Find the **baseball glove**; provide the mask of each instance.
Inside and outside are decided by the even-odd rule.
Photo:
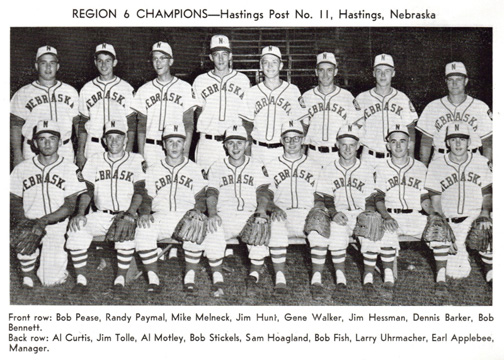
[[[453,231],[448,223],[445,218],[438,213],[435,213],[428,216],[427,223],[425,227],[422,235],[422,239],[427,242],[435,242],[450,243],[452,246],[450,250],[450,254],[456,254],[457,251],[455,243],[456,240]]]
[[[359,236],[363,237],[372,241],[380,241],[383,237],[385,231],[382,218],[380,214],[376,212],[372,211],[364,211],[357,216],[356,223],[353,233],[354,236]]]
[[[331,220],[328,212],[326,208],[317,208],[315,207],[310,210],[305,220],[304,233],[308,234],[312,231],[316,231],[322,236],[326,238],[330,238],[330,222]]]
[[[270,240],[271,232],[271,221],[270,217],[262,215],[258,213],[255,213],[249,217],[245,225],[239,235],[240,239],[245,243],[249,245],[268,245]]]
[[[488,251],[493,251],[493,244],[492,240],[493,236],[492,221],[489,217],[479,217],[474,220],[468,233],[466,240],[466,244],[470,249],[484,252]]]
[[[36,219],[25,219],[20,222],[11,232],[11,246],[15,249],[18,254],[26,255],[30,255],[34,253],[40,244],[42,239],[46,234],[45,225],[40,221]]]
[[[173,238],[180,241],[187,241],[194,242],[200,245],[205,239],[208,227],[208,220],[207,216],[198,210],[192,209],[187,211],[178,223],[175,229],[173,234]]]
[[[109,228],[105,237],[105,241],[118,242],[129,241],[134,240],[136,227],[137,227],[137,217],[132,215],[125,212],[120,212],[114,217],[112,225]]]

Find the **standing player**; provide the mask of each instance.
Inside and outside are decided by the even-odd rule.
[[[393,264],[399,248],[399,235],[408,235],[420,238],[425,227],[427,217],[421,214],[422,208],[430,211],[430,202],[427,192],[424,188],[427,169],[424,164],[408,155],[411,144],[409,136],[409,128],[399,124],[390,127],[387,137],[387,148],[392,156],[376,166],[376,192],[375,197],[376,209],[381,215],[384,221],[385,232],[381,241],[375,243],[375,251],[380,255],[384,269],[384,285],[386,289],[393,289],[394,283]]]
[[[334,143],[338,130],[344,125],[352,124],[360,120],[363,116],[358,103],[350,92],[335,85],[335,77],[338,71],[337,62],[333,53],[325,52],[317,55],[316,73],[318,80],[318,86],[304,93],[302,98],[309,116],[303,120],[304,125],[310,128],[307,129],[308,156],[315,159],[322,165],[334,160],[338,149]]]
[[[282,125],[281,140],[284,151],[283,155],[275,158],[266,164],[267,171],[271,180],[271,188],[274,192],[274,200],[272,204],[272,211],[271,238],[269,247],[275,275],[275,293],[280,294],[287,293],[285,270],[288,242],[288,237],[305,237],[304,230],[304,223],[309,210],[314,206],[313,195],[315,188],[316,179],[321,169],[320,164],[313,158],[305,156],[303,150],[304,131],[301,123],[297,121],[288,121]]]
[[[360,161],[357,157],[357,152],[360,146],[360,133],[356,125],[345,125],[339,131],[337,137],[337,143],[339,151],[339,158],[325,165],[317,181],[315,200],[315,207],[326,207],[332,220],[330,238],[326,238],[312,230],[308,235],[311,250],[312,270],[311,288],[313,299],[319,299],[323,297],[322,274],[328,249],[330,251],[336,274],[337,292],[346,290],[345,259],[349,238],[353,233],[357,216],[364,210],[374,210],[374,201],[373,194],[375,186],[371,164]],[[361,250],[364,256],[364,289],[370,293],[374,292],[372,276],[377,254],[370,249],[370,241],[366,239],[361,239]]]
[[[200,135],[195,155],[196,161],[206,171],[215,160],[226,156],[223,146],[223,133],[232,125],[241,125],[241,121],[238,117],[238,113],[245,104],[244,100],[245,92],[250,86],[250,82],[246,75],[231,69],[230,65],[232,54],[229,39],[223,35],[216,35],[211,38],[210,47],[211,54],[209,56],[214,65],[214,69],[197,77],[193,84],[193,89],[198,105],[197,114],[200,113],[197,122],[197,130]]]
[[[229,155],[215,162],[210,168],[208,175],[207,203],[209,216],[208,223],[209,231],[205,242],[224,243],[228,239],[238,236],[250,216],[255,213],[266,216],[266,209],[271,194],[269,190],[269,180],[261,163],[255,159],[244,154],[249,144],[247,132],[243,126],[233,125],[225,133],[224,145]],[[268,254],[268,247],[248,245],[249,257],[251,263],[249,275],[247,279],[247,294],[253,297],[258,291],[261,270],[264,264],[264,259]],[[222,296],[224,292],[219,284],[223,276],[214,271],[213,292],[214,296]],[[190,278],[186,275],[186,287],[190,282]],[[211,264],[211,266],[219,266],[220,263]]]
[[[282,124],[290,120],[302,120],[307,114],[300,102],[301,96],[298,87],[280,79],[280,71],[283,67],[282,56],[278,47],[272,46],[263,47],[260,63],[260,69],[264,75],[264,81],[249,89],[245,94],[245,105],[240,113],[243,124],[252,138],[252,155],[264,163],[273,158],[282,154],[282,145],[278,141]]]
[[[365,123],[366,132],[362,142],[364,146],[361,159],[364,161],[369,161],[375,167],[379,162],[375,159],[383,159],[391,156],[386,147],[386,138],[388,133],[392,126],[397,124],[407,126],[410,136],[409,143],[410,141],[409,155],[413,157],[414,152],[415,134],[414,125],[418,118],[415,108],[408,97],[402,92],[392,87],[392,79],[395,75],[395,66],[392,56],[387,54],[376,55],[374,62],[373,73],[376,83],[375,87],[358,95],[357,100],[363,110]]]
[[[71,140],[73,126],[78,120],[78,93],[74,88],[55,79],[60,67],[57,50],[50,46],[42,46],[37,50],[35,68],[38,74],[37,80],[23,87],[15,93],[11,100],[11,122],[10,141],[15,166],[25,159],[30,159],[35,155],[32,149],[32,139],[34,127],[41,118],[58,122],[61,133],[62,145],[59,150],[59,154],[70,161],[74,161],[74,152]]]
[[[194,125],[193,110],[195,103],[190,84],[172,75],[170,69],[174,62],[172,50],[169,44],[165,42],[157,42],[152,47],[151,53],[153,66],[157,74],[157,78],[141,86],[134,98],[132,109],[136,112],[138,137],[138,148],[149,166],[165,158],[162,137],[164,127],[169,123],[177,123],[185,128],[186,136],[184,155],[188,157]],[[130,116],[128,122],[132,121]]]
[[[35,127],[33,140],[35,148],[39,151],[38,155],[24,161],[15,167],[10,177],[11,207],[11,213],[20,218],[37,219],[41,227],[45,228],[46,234],[42,240],[42,247],[40,265],[36,274],[44,286],[56,285],[65,282],[68,274],[66,269],[68,256],[64,248],[67,223],[66,218],[73,213],[78,195],[86,190],[85,184],[77,179],[77,168],[71,161],[58,154],[58,150],[61,145],[61,131],[57,122],[44,120],[38,122]],[[37,248],[35,253],[28,255],[18,254],[23,276],[23,286],[27,288],[33,288],[35,277],[35,263],[40,252]]]
[[[128,152],[124,150],[126,140],[127,126],[122,117],[118,121],[112,120],[105,124],[104,141],[108,151],[93,154],[85,164],[82,175],[88,187],[88,192],[80,196],[77,214],[71,219],[66,247],[70,252],[77,277],[74,292],[79,293],[87,293],[88,278],[87,269],[88,249],[94,236],[105,235],[112,224],[115,216],[121,212],[125,212],[132,219],[137,219],[137,210],[142,202],[142,197],[145,191],[145,176],[142,165],[143,161],[141,155]],[[134,252],[134,241],[115,242],[117,253],[118,270],[114,285],[116,290],[121,291],[124,287],[126,274]],[[86,216],[85,212],[93,199],[97,210]]]
[[[465,244],[466,237],[473,221],[479,217],[489,217],[492,205],[492,176],[487,163],[487,159],[476,153],[467,150],[471,148],[470,134],[474,130],[465,122],[456,121],[449,123],[446,127],[446,141],[449,152],[432,161],[428,169],[425,188],[429,191],[434,211],[446,217],[455,235],[457,251],[456,255],[448,254],[451,243],[431,243],[430,245],[433,250],[436,267],[436,290],[446,290],[446,275],[453,278],[463,278],[469,276],[471,269]],[[493,278],[492,265],[493,252],[479,252],[485,268],[487,282],[491,282]]]
[[[114,47],[106,43],[97,45],[94,57],[94,63],[99,73],[98,77],[84,85],[80,92],[79,101],[79,110],[80,116],[78,146],[76,162],[79,167],[83,168],[84,164],[89,157],[95,153],[103,153],[104,150],[101,141],[102,136],[105,124],[113,119],[121,119],[126,122],[126,117],[132,114],[131,105],[133,99],[134,89],[130,84],[114,75],[114,69],[117,65],[118,61]],[[136,124],[134,121],[130,121],[126,146],[126,151],[132,151],[135,138]]]
[[[136,248],[141,258],[148,275],[149,283],[148,291],[158,293],[160,289],[157,265],[157,240],[171,237],[178,222],[188,210],[195,209],[205,213],[206,207],[206,181],[203,177],[202,169],[183,154],[186,147],[186,133],[182,124],[178,123],[168,123],[163,132],[163,143],[166,153],[166,157],[150,165],[147,170],[146,177],[146,184],[147,194],[140,210],[139,227],[136,232],[135,238]],[[196,253],[186,249],[186,265],[196,267],[199,261],[200,251]],[[184,248],[191,245],[184,243]],[[186,273],[188,279],[189,268]],[[154,213],[151,216],[151,208]]]
[[[434,151],[433,159],[440,157],[449,150],[445,142],[446,128],[447,124],[456,121],[462,121],[467,123],[472,130],[471,135],[471,143],[469,149],[475,152],[478,148],[483,147],[482,153],[488,160],[492,161],[492,112],[485,103],[466,94],[465,89],[469,81],[466,68],[462,62],[453,62],[446,65],[445,72],[445,79],[448,90],[448,95],[442,98],[435,100],[428,104],[422,113],[416,127],[422,134],[420,152],[420,160],[427,165],[431,158],[431,152]]]

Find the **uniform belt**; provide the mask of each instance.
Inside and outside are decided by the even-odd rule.
[[[377,158],[386,158],[390,157],[390,155],[389,153],[377,152],[369,149],[368,152],[371,155]]]
[[[144,141],[148,144],[155,144],[161,146],[163,146],[163,144],[162,140],[160,140],[148,139],[148,138]]]
[[[406,214],[412,213],[416,210],[410,209],[397,209],[387,208],[387,211],[390,213],[400,214],[398,213]]]
[[[277,148],[282,146],[282,144],[280,143],[272,143],[270,144],[262,142],[256,141],[254,138],[253,143],[258,145],[261,146],[269,148]]]
[[[438,148],[437,151],[442,154],[448,153],[449,151],[449,149],[445,149],[447,150],[440,148]],[[473,152],[471,153],[476,153],[479,149],[480,148],[475,148],[469,151]]]
[[[99,143],[100,141],[100,139],[96,137],[91,137],[91,141],[94,142]]]
[[[70,142],[70,138],[68,139],[63,141],[63,145],[65,145],[69,143]],[[32,145],[32,140],[27,140],[27,144],[30,145]]]
[[[468,218],[466,215],[465,217],[449,218],[446,219],[447,222],[455,223],[456,224],[463,222],[464,220]]]
[[[206,139],[210,139],[215,140],[220,142],[224,141],[224,136],[222,135],[214,135],[206,134],[204,135]]]
[[[120,213],[120,211],[105,210],[101,210],[101,212],[106,213],[113,215],[116,215]]]
[[[308,144],[309,149],[318,151],[323,153],[336,152],[338,151],[338,148],[336,146],[330,147],[324,146],[320,146],[318,147],[310,144],[309,146]]]

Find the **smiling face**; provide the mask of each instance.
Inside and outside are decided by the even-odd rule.
[[[123,151],[125,143],[126,137],[124,134],[114,133],[110,133],[105,136],[105,142],[107,146],[108,152],[112,154],[118,154]]]
[[[260,61],[260,68],[261,70],[267,78],[272,79],[279,77],[280,71],[283,67],[283,63],[281,61],[277,56],[271,54],[267,54],[263,56],[262,57]]]
[[[56,75],[59,68],[58,58],[53,54],[45,54],[40,56],[35,64],[35,67],[38,73],[39,79],[46,81],[53,81],[56,79]]]
[[[339,150],[339,153],[340,157],[346,160],[351,160],[355,158],[360,145],[359,141],[353,138],[349,137],[344,137],[342,138],[341,138],[337,141]]]
[[[224,71],[229,69],[229,62],[232,56],[232,55],[229,51],[223,50],[217,50],[219,51],[215,51],[210,55],[210,59],[214,64],[214,66],[217,71]]]
[[[338,70],[334,64],[328,63],[320,63],[319,65],[318,63],[316,70],[316,74],[318,78],[318,81],[319,85],[324,86],[329,86],[333,84],[334,82],[334,78],[337,74]]]
[[[391,151],[392,157],[397,158],[403,158],[408,155],[409,143],[409,136],[402,132],[395,132],[389,135],[387,145],[387,149]]]
[[[225,147],[228,153],[228,154],[233,160],[238,161],[242,160],[245,156],[245,151],[248,145],[248,141],[240,139],[228,139],[224,144]]]
[[[378,86],[385,87],[391,86],[392,79],[395,75],[395,69],[387,65],[379,65],[374,68],[373,75],[375,79]]]
[[[94,62],[99,72],[102,77],[111,77],[113,74],[113,70],[116,65],[117,65],[117,61],[111,54],[105,53],[99,53],[96,57],[95,61]]]
[[[453,96],[460,95],[464,95],[465,93],[465,88],[468,82],[468,78],[464,76],[460,75],[453,75],[445,79],[447,86],[449,94]]]
[[[467,153],[468,149],[470,145],[470,140],[469,138],[461,137],[453,137],[448,140],[447,141],[447,145],[450,149],[451,152],[456,156],[461,156]]]
[[[303,141],[304,139],[303,135],[295,131],[287,131],[281,138],[281,142],[284,148],[284,153],[291,155],[301,154],[302,150]]]
[[[58,149],[60,145],[60,137],[52,133],[46,132],[37,135],[36,142],[36,146],[40,152],[44,156],[49,157],[57,153]]]
[[[173,59],[171,57],[164,53],[159,51],[154,51],[152,54],[152,58],[151,58],[153,65],[154,69],[159,77],[170,73],[170,68],[173,63]]]

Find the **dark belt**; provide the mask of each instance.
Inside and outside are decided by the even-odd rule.
[[[321,152],[323,153],[336,152],[338,151],[338,149],[335,145],[334,147],[320,146],[318,147],[310,144],[309,146],[308,144],[309,149]]]
[[[280,143],[272,143],[270,144],[261,142],[254,140],[253,139],[253,143],[258,145],[261,146],[269,148],[277,148],[282,146],[282,144]]]
[[[449,149],[447,150],[439,148],[438,147],[437,151],[442,154],[448,153],[449,151]],[[479,149],[480,148],[475,148],[471,150],[472,153],[476,153]]]
[[[70,139],[65,140],[63,141],[63,145],[65,145],[70,142]],[[27,140],[28,145],[32,145],[32,140]]]
[[[222,135],[215,135],[205,134],[205,137],[206,139],[210,139],[215,140],[220,142],[224,141],[224,136]]]
[[[148,139],[148,138],[144,141],[148,144],[155,144],[161,146],[163,146],[163,144],[162,140],[160,140]]]
[[[467,220],[467,216],[463,217],[451,218],[449,218],[446,219],[448,223],[449,222],[457,224],[463,222],[466,218]]]
[[[372,150],[368,149],[368,153],[373,156],[377,158],[386,158],[390,157],[390,154],[388,153],[377,152]]]
[[[106,213],[113,215],[116,215],[121,212],[119,211],[103,210],[101,210],[101,212]]]
[[[95,137],[91,137],[91,141],[94,142],[99,143],[100,141],[100,139]]]
[[[398,213],[406,214],[412,213],[415,211],[411,209],[397,209],[387,208],[387,211],[390,213],[400,214]]]

